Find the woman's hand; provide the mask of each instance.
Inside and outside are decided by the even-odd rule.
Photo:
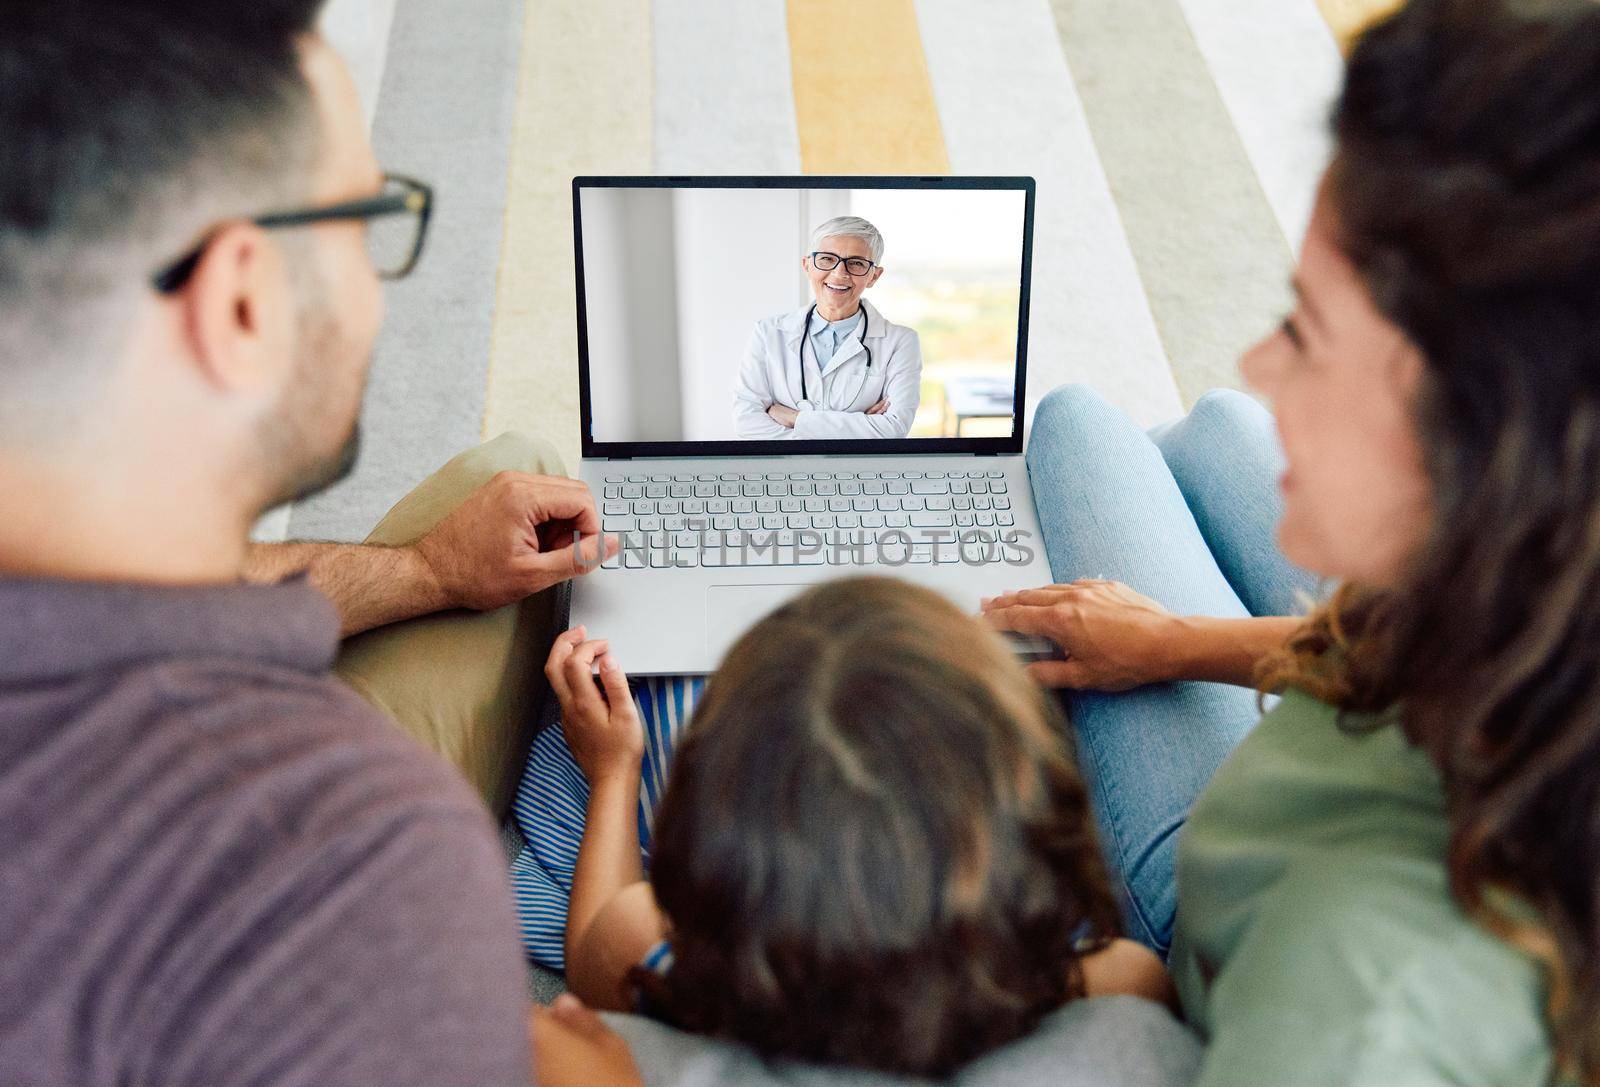
[[[798,411],[785,405],[774,403],[767,408],[767,414],[777,423],[787,428],[793,429],[798,416]]]
[[[1007,594],[983,601],[983,617],[994,628],[1048,637],[1063,650],[1067,659],[1029,664],[1029,673],[1046,686],[1121,692],[1145,684],[1178,678],[1178,650],[1184,632],[1184,622],[1151,599],[1116,581],[1086,580]]]
[[[559,701],[564,735],[577,762],[592,786],[604,778],[617,777],[638,779],[644,744],[643,732],[625,675],[619,663],[608,653],[604,640],[585,640],[586,630],[580,625],[557,637],[545,666],[546,676]],[[597,662],[603,694],[592,672]]]
[[[883,414],[887,412],[890,406],[890,401],[885,397],[865,410],[864,414],[869,415],[874,415]]]

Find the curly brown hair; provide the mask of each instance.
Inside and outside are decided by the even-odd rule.
[[[678,752],[653,833],[651,883],[671,929],[674,963],[664,976],[637,970],[632,977],[652,1011],[686,1030],[742,1041],[767,1056],[936,1076],[1033,1029],[1042,1016],[1083,992],[1080,955],[1106,945],[1119,924],[1081,779],[1066,747],[1060,714],[994,635],[932,591],[882,577],[838,581],[812,590],[759,623],[734,647],[710,682]]]
[[[1550,1023],[1560,1065],[1588,1083],[1600,1083],[1600,327],[1600,7],[1590,0],[1415,0],[1358,41],[1334,119],[1338,150],[1328,185],[1342,242],[1381,309],[1418,347],[1426,362],[1414,409],[1435,505],[1429,536],[1397,586],[1342,588],[1261,675],[1263,690],[1293,685],[1350,710],[1401,707],[1402,728],[1440,769],[1453,825],[1448,861],[1452,891],[1465,909],[1504,937],[1543,956],[1551,968]],[[1531,922],[1501,894],[1534,909]]]

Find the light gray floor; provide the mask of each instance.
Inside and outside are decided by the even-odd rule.
[[[424,258],[408,279],[387,286],[388,315],[374,355],[370,383],[361,420],[363,447],[353,475],[342,483],[295,506],[287,528],[289,539],[359,540],[402,495],[455,454],[479,442],[505,203],[523,18],[523,0],[453,0],[448,4],[400,0],[394,11],[373,127],[374,148],[385,169],[418,177],[435,186],[436,204]]]

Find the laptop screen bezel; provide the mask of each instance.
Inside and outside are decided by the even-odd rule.
[[[743,455],[928,454],[1018,454],[1022,451],[1035,194],[1035,179],[1028,177],[896,176],[581,176],[573,178],[572,188],[582,452],[583,458],[708,457]],[[589,364],[583,247],[581,193],[586,188],[730,188],[978,190],[1021,191],[1025,198],[1011,435],[1002,437],[784,440],[737,440],[619,442],[594,440]]]

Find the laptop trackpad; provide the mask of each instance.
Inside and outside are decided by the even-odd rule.
[[[776,608],[812,586],[806,583],[789,584],[727,585],[711,586],[707,591],[707,647],[712,656],[719,659],[753,625]]]

